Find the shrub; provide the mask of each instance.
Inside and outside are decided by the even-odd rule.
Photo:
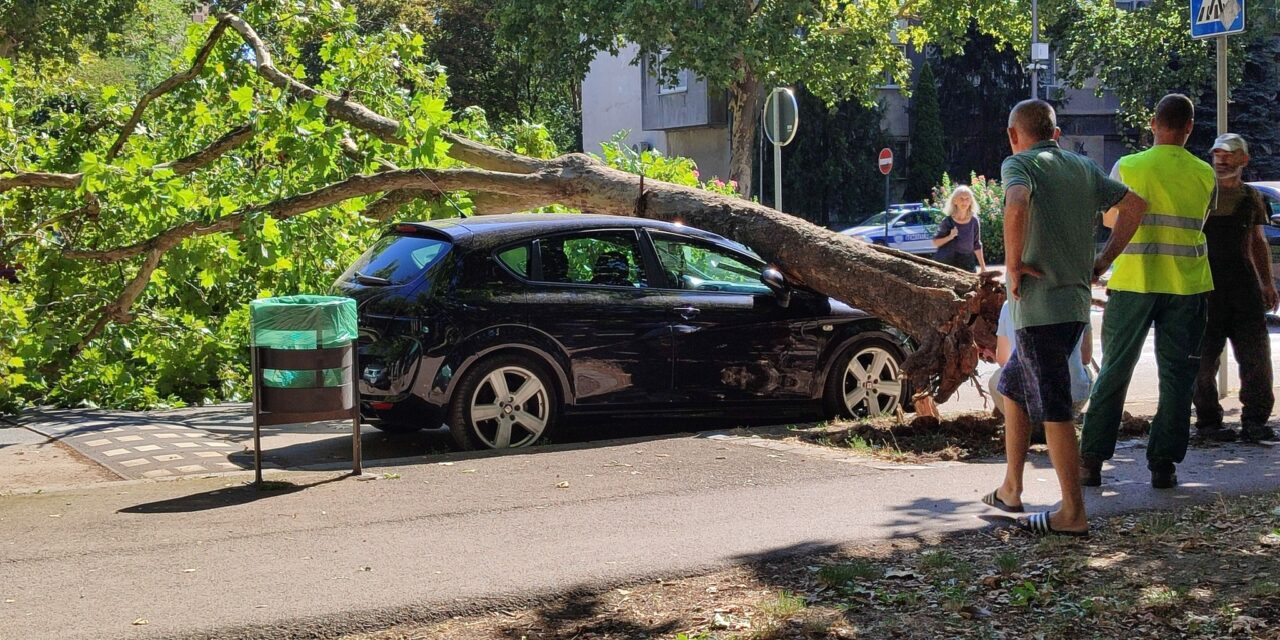
[[[971,172],[969,186],[974,194],[975,203],[979,209],[979,219],[981,226],[981,239],[985,259],[988,264],[1004,263],[1003,214],[1003,188],[999,181]],[[954,183],[948,173],[943,173],[941,184],[934,187],[931,205],[941,209],[947,198],[959,183]]]
[[[737,196],[737,182],[733,180],[726,182],[718,178],[703,182],[693,160],[679,156],[667,156],[657,149],[635,150],[625,143],[628,131],[624,130],[617,133],[607,142],[602,143],[602,156],[596,156],[611,167],[650,178],[685,186],[696,187],[724,195]]]

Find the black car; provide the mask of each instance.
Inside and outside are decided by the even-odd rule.
[[[747,247],[713,234],[680,225],[625,217],[578,214],[514,214],[393,225],[335,284],[336,292],[358,300],[361,410],[368,422],[388,432],[448,425],[459,446],[469,449],[526,446],[548,433],[565,414],[700,413],[806,405],[834,417],[894,412],[907,396],[897,374],[910,344],[904,335],[876,318],[821,295],[790,285]]]

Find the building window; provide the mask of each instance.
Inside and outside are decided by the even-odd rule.
[[[1149,6],[1150,4],[1150,0],[1116,0],[1115,4],[1117,8],[1127,11],[1131,11]]]
[[[678,69],[673,72],[665,67],[666,62],[669,52],[664,51],[658,55],[654,67],[655,76],[658,87],[658,95],[667,95],[687,92],[689,71],[685,69]]]

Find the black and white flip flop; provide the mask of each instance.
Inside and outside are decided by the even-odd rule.
[[[1024,513],[1024,508],[1022,505],[1012,506],[1006,503],[998,497],[998,490],[994,490],[982,497],[981,501],[987,505],[1009,513]]]
[[[1053,529],[1050,525],[1049,512],[1038,512],[1017,521],[1018,528],[1034,535],[1043,537],[1052,535],[1076,538],[1089,538],[1089,531],[1065,531]]]

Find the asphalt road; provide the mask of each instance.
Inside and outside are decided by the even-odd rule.
[[[235,638],[321,637],[476,610],[486,605],[524,603],[541,596],[697,572],[789,554],[825,550],[866,541],[911,540],[951,531],[989,526],[990,513],[977,499],[1001,478],[1000,463],[972,463],[919,467],[881,464],[813,446],[791,447],[757,438],[672,437],[541,449],[500,456],[446,455],[426,464],[376,468],[379,480],[363,481],[335,474],[289,474],[295,490],[259,492],[225,477],[101,484],[90,488],[6,497],[0,512],[0,637],[19,639],[202,637]],[[1087,493],[1094,514],[1212,500],[1218,495],[1280,489],[1280,459],[1271,449],[1237,445],[1194,452],[1182,469],[1183,487],[1160,493],[1149,488],[1140,448],[1123,449],[1103,488]],[[1028,482],[1027,504],[1049,506],[1057,488],[1044,457],[1033,457]]]

